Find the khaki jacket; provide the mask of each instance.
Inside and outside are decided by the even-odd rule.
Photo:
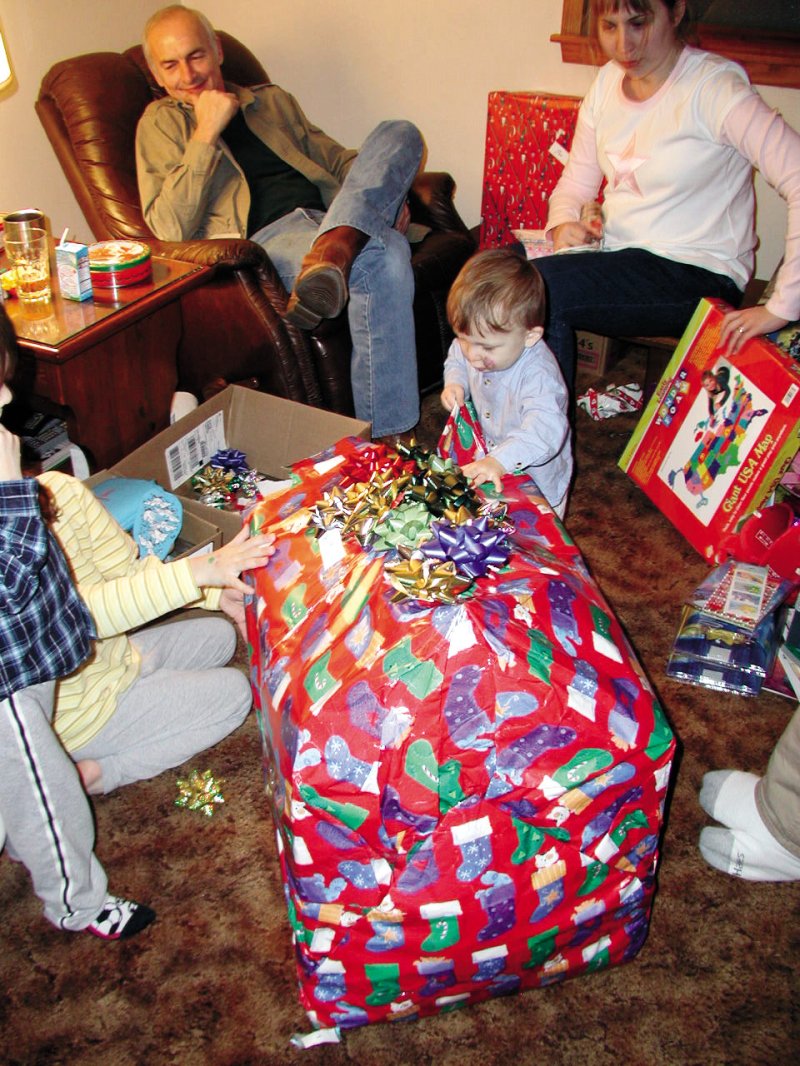
[[[145,222],[159,239],[176,241],[212,237],[245,237],[250,203],[250,193],[244,174],[224,144],[215,147],[190,140],[196,125],[194,109],[167,96],[148,105],[137,127],[136,154],[138,184]],[[318,187],[326,208],[334,198],[357,152],[343,147],[307,120],[293,96],[276,85],[268,84],[248,89],[226,84],[226,89],[236,94],[249,129],[282,159],[303,174]]]

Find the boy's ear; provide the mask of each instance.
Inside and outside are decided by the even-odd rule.
[[[531,347],[542,339],[543,333],[544,331],[542,326],[537,326],[528,330],[525,337],[525,347]]]

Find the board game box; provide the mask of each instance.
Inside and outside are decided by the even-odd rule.
[[[701,300],[663,375],[618,463],[701,555],[711,561],[718,561],[721,544],[745,516],[760,506],[777,485],[800,446],[800,365],[766,338],[749,339],[733,357],[718,346],[722,317],[729,307],[719,300]]]

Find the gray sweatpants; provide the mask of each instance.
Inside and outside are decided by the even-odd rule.
[[[91,810],[75,765],[51,727],[55,682],[30,687],[0,702],[0,810],[7,834],[6,845],[9,856],[24,864],[30,874],[35,892],[44,905],[45,917],[62,929],[76,931],[87,927],[101,912],[107,893],[107,876],[94,853],[95,829]]]
[[[150,778],[189,759],[223,739],[245,720],[253,699],[248,679],[239,669],[226,667],[236,647],[236,630],[226,618],[212,615],[149,627],[136,632],[131,639],[142,657],[140,675],[120,697],[116,709],[107,723],[87,744],[71,753],[76,761],[89,758],[100,763],[104,793],[108,793],[123,785]]]
[[[765,774],[756,787],[756,803],[760,814],[771,834],[792,854],[800,858],[800,704],[774,748]]]

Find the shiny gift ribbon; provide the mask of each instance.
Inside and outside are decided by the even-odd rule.
[[[484,516],[472,522],[456,525],[438,521],[431,524],[432,537],[420,544],[419,550],[427,558],[443,561],[448,560],[452,562],[459,573],[474,579],[484,576],[490,567],[502,567],[507,561],[510,550],[504,530],[490,527],[488,517]]]
[[[225,802],[221,790],[225,780],[221,778],[215,778],[210,770],[203,771],[192,770],[187,778],[179,778],[177,782],[179,793],[178,797],[175,801],[175,805],[189,810],[198,811],[208,818],[214,814],[214,807]]]
[[[471,585],[471,579],[458,574],[453,563],[449,561],[440,562],[422,557],[418,552],[410,553],[401,549],[401,557],[398,561],[387,564],[385,570],[387,578],[396,591],[392,598],[395,602],[407,598],[430,602],[455,603],[457,596]]]

